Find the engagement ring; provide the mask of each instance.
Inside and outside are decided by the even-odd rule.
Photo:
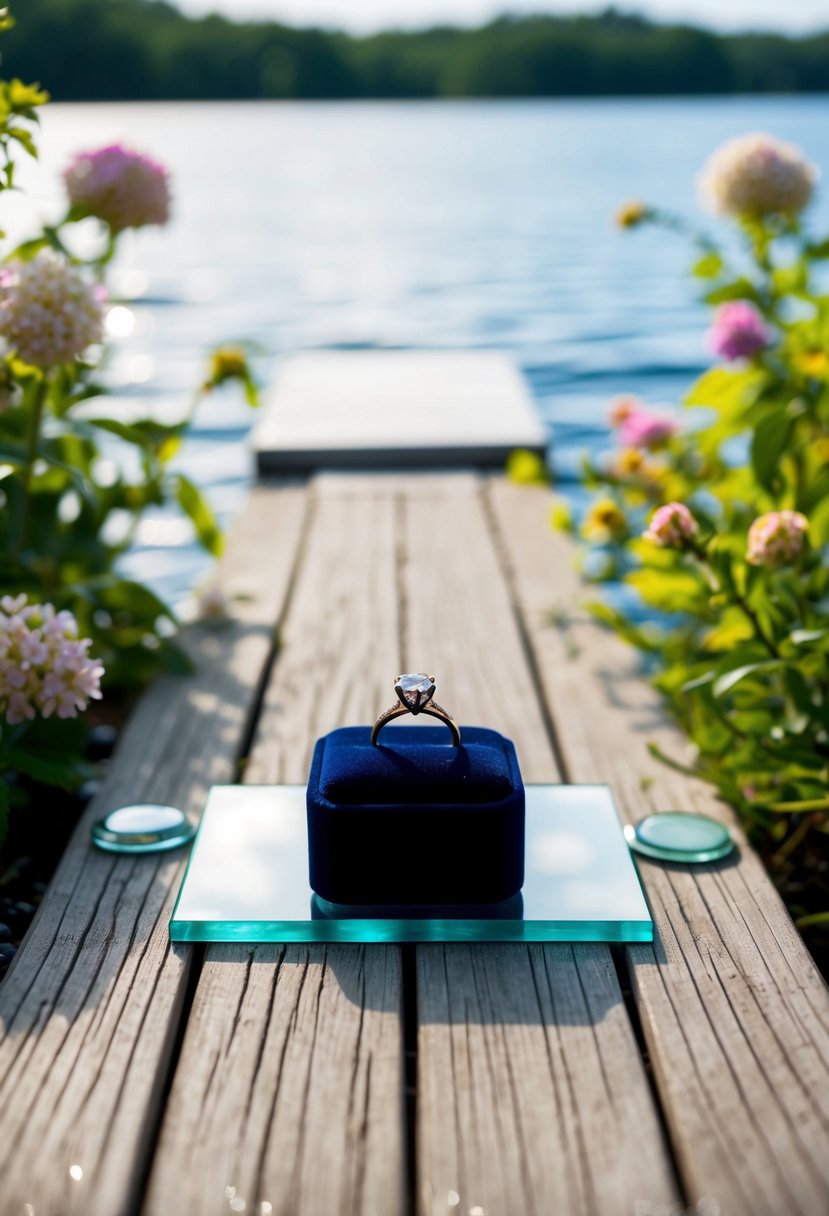
[[[415,716],[422,713],[437,718],[450,728],[453,746],[460,746],[460,731],[457,724],[448,712],[433,699],[435,688],[434,677],[419,673],[411,673],[398,676],[394,686],[400,702],[382,713],[374,724],[371,735],[371,742],[376,745],[380,731],[386,723],[404,714],[411,714]]]

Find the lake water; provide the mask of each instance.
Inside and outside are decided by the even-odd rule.
[[[151,152],[172,166],[176,214],[169,228],[132,234],[116,268],[115,289],[135,298],[131,331],[118,339],[108,378],[124,416],[139,407],[172,418],[187,408],[211,345],[230,340],[255,344],[259,374],[267,382],[280,354],[302,348],[495,347],[515,354],[554,433],[557,470],[568,493],[582,452],[604,444],[607,405],[617,394],[631,392],[654,404],[675,402],[705,363],[706,314],[686,276],[689,248],[680,240],[652,230],[620,235],[611,222],[618,203],[635,196],[696,217],[714,231],[719,225],[698,212],[693,181],[706,156],[723,138],[759,129],[795,141],[829,173],[829,97],[744,99],[341,104],[51,105],[44,114],[41,161],[22,174],[30,199],[4,197],[4,225],[16,236],[27,228],[27,207],[51,219],[61,211],[59,171],[71,152],[118,138]],[[227,521],[242,502],[252,470],[244,439],[254,416],[230,391],[203,404],[181,463],[205,488],[219,515]],[[129,569],[179,603],[208,570],[185,525],[170,515],[147,518]],[[816,225],[829,228],[829,191],[812,208]]]

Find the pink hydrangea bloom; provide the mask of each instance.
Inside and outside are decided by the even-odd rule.
[[[677,429],[676,423],[666,415],[652,412],[640,406],[636,406],[625,415],[619,427],[619,437],[625,447],[636,448],[657,449],[665,445],[675,433]]]
[[[751,564],[757,566],[776,567],[794,562],[803,553],[808,531],[808,520],[802,513],[790,510],[769,512],[757,518],[749,528],[746,560]]]
[[[657,509],[652,516],[648,527],[642,537],[664,548],[684,549],[698,532],[698,523],[686,505],[678,502],[672,502]]]
[[[77,153],[64,171],[64,180],[71,203],[85,213],[103,220],[114,232],[155,224],[167,224],[170,212],[169,172],[162,164],[145,155],[117,143],[96,150]]]
[[[750,358],[766,347],[771,339],[771,334],[758,310],[749,301],[739,300],[723,304],[716,312],[713,325],[708,336],[711,348],[715,354],[729,361]]]
[[[751,133],[728,141],[716,149],[705,165],[699,180],[700,193],[704,201],[716,212],[734,216],[761,217],[769,215],[795,216],[803,210],[811,198],[818,175],[816,167],[808,162],[796,146],[762,133]]]
[[[57,612],[51,604],[29,606],[25,594],[15,598],[7,596],[0,598],[0,712],[12,726],[35,718],[39,714],[44,717],[74,718],[87,707],[89,700],[101,698],[100,681],[104,671],[102,665],[88,654],[91,640],[77,638],[77,623],[71,612]]]
[[[33,260],[8,267],[0,282],[0,335],[25,363],[45,369],[71,362],[89,346],[101,341],[103,333],[102,307],[98,292],[66,258],[50,249],[42,249]]]

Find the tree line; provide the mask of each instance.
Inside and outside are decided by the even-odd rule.
[[[339,32],[295,28],[272,22],[235,22],[217,14],[191,19],[163,0],[27,0],[16,7],[17,25],[5,38],[6,73],[43,81],[56,100],[301,99],[655,95],[829,91],[829,33],[796,39],[774,34],[721,35],[686,25],[661,25],[611,9],[598,16],[556,17],[502,17],[474,30],[446,27],[354,37]]]

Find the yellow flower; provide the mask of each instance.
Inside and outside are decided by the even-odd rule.
[[[616,226],[621,229],[630,229],[638,226],[648,218],[650,209],[645,203],[639,200],[630,200],[621,206],[616,214]]]
[[[552,529],[558,531],[569,532],[573,532],[573,523],[569,507],[563,499],[556,499],[551,506],[550,515],[550,524]]]
[[[208,376],[201,390],[206,393],[230,381],[237,381],[241,386],[248,404],[255,407],[259,404],[259,392],[257,383],[251,371],[245,351],[241,347],[228,346],[215,349],[211,357]]]
[[[549,481],[547,467],[543,458],[536,453],[525,449],[518,449],[511,453],[507,462],[507,476],[513,483],[523,485],[547,485]]]
[[[241,348],[233,347],[220,347],[213,352],[210,363],[209,382],[212,386],[217,386],[231,379],[246,379],[249,375],[249,370],[246,354]]]
[[[609,498],[604,498],[592,504],[587,513],[582,524],[582,533],[585,538],[596,543],[606,543],[612,540],[623,538],[627,533],[627,519],[624,513],[615,501]]]
[[[634,448],[626,448],[621,451],[616,458],[613,465],[613,471],[619,477],[636,477],[648,473],[647,461],[644,454],[641,450]]]
[[[797,370],[807,376],[817,378],[825,378],[829,372],[829,356],[825,350],[810,350],[799,352],[793,357]]]

